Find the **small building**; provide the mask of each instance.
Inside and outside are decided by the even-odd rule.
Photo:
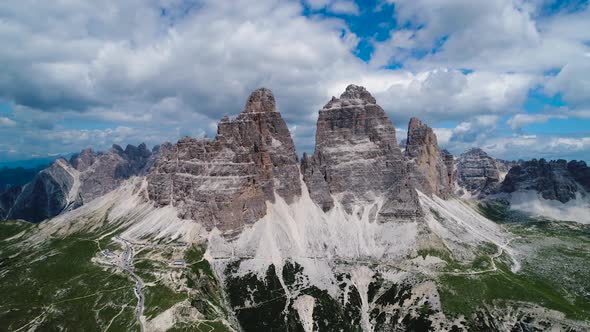
[[[183,259],[177,259],[172,262],[172,266],[177,267],[185,267],[186,263]]]
[[[111,250],[106,249],[101,252],[101,253],[104,257],[108,258],[112,258],[114,255],[115,254],[110,251]]]

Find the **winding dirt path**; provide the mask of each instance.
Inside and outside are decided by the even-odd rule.
[[[134,253],[133,247],[131,246],[130,242],[120,237],[117,237],[118,240],[122,241],[125,245],[124,259],[120,267],[127,271],[135,282],[134,293],[138,300],[138,303],[136,309],[136,318],[140,327],[140,331],[144,332],[145,328],[143,320],[143,314],[145,307],[145,298],[142,290],[145,285],[143,281],[133,270],[132,264]]]

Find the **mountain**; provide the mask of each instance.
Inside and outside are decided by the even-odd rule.
[[[119,145],[114,145],[108,151],[96,153],[89,149],[84,150],[79,154],[74,155],[70,160],[70,164],[79,172],[79,192],[83,202],[88,202],[113,190],[119,186],[123,180],[127,179],[135,175],[144,174],[150,168],[152,160],[152,151],[148,150],[145,144],[140,144],[139,146],[127,145],[124,151]]]
[[[453,192],[454,178],[453,180],[454,164],[454,160],[451,154],[438,148],[437,138],[433,130],[427,125],[418,119],[414,117],[411,118],[408,126],[405,153],[410,162],[413,176],[417,186],[421,191],[430,195],[436,194],[436,195],[447,199]]]
[[[590,211],[590,169],[584,161],[569,161],[561,160],[547,161],[543,159],[534,159],[529,161],[525,161],[511,168],[501,184],[488,199],[494,201],[499,201],[510,206],[510,208],[528,213],[535,216],[547,217],[560,220],[568,220],[589,223],[588,211]]]
[[[382,222],[397,219],[414,219],[422,215],[417,195],[409,182],[406,162],[397,144],[394,127],[384,111],[365,88],[353,85],[349,85],[339,99],[334,97],[320,110],[317,125],[315,153],[311,156],[304,155],[302,165],[303,177],[312,199],[326,211],[330,210],[334,205],[334,195],[348,213],[351,213],[355,205],[375,203],[377,197],[384,199],[377,221]]]
[[[509,193],[532,190],[540,194],[543,199],[550,200],[556,200],[565,203],[576,198],[577,195],[586,196],[588,191],[590,191],[590,168],[582,161],[579,162],[575,161],[568,162],[564,160],[548,161],[543,159],[537,160],[533,160],[524,162],[510,169],[501,186],[501,191]]]
[[[263,88],[253,92],[236,118],[223,117],[213,139],[183,138],[150,151],[144,145],[113,148],[101,154],[87,149],[67,161],[61,158],[38,175],[20,192],[0,200],[10,202],[17,196],[10,213],[46,221],[36,224],[14,221],[0,222],[0,307],[0,320],[6,330],[165,331],[530,331],[557,330],[582,331],[590,329],[589,267],[590,224],[556,221],[515,212],[508,203],[514,194],[524,191],[544,192],[571,182],[577,185],[576,196],[584,193],[588,178],[587,166],[578,162],[517,166],[494,159],[481,150],[470,150],[456,159],[438,146],[436,135],[428,125],[413,117],[410,122],[404,151],[397,145],[395,128],[387,114],[365,88],[350,84],[338,98],[334,97],[318,112],[315,151],[299,160],[288,128],[277,108],[273,92]],[[467,194],[469,200],[455,195],[455,186]]]
[[[253,92],[247,102],[244,109],[236,119],[223,118],[219,124],[216,136],[214,140],[183,138],[175,145],[164,149],[148,177],[148,190],[150,198],[160,206],[172,205],[178,208],[180,218],[198,220],[209,229],[216,227],[224,231],[237,231],[263,217],[267,213],[266,202],[275,202],[275,192],[289,203],[302,193],[299,178],[298,161],[293,142],[286,124],[276,109],[274,96],[270,90],[262,88]]]
[[[508,170],[509,164],[497,159],[490,157],[484,150],[477,148],[472,148],[459,156],[457,162],[457,195],[473,197],[483,196],[495,190],[502,181]]]
[[[34,222],[39,222],[80,206],[115,189],[125,180],[144,171],[152,155],[152,151],[148,151],[144,143],[137,147],[128,145],[124,151],[119,145],[114,145],[109,151],[102,153],[96,153],[89,149],[84,150],[79,154],[73,155],[69,162],[64,159],[58,159],[47,168],[38,173],[31,181],[25,185],[14,201],[9,200],[6,206],[6,219],[22,219]]]
[[[31,182],[24,186],[22,190],[10,208],[6,218],[11,219],[22,219],[34,222],[38,222],[57,215],[67,209],[76,207],[80,205],[81,201],[78,195],[79,179],[78,172],[74,169],[63,159],[57,159],[53,164],[36,175]]]
[[[6,218],[23,188],[19,186],[13,186],[4,192],[0,193],[0,221]]]

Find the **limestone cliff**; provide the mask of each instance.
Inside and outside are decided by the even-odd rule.
[[[350,84],[339,98],[334,97],[319,112],[317,124],[315,152],[312,156],[305,155],[302,164],[303,175],[312,199],[325,210],[330,210],[334,204],[334,199],[339,201],[350,214],[354,207],[373,202],[379,198],[385,199],[377,220],[384,221],[399,219],[412,219],[422,214],[416,193],[409,178],[407,165],[397,143],[393,124],[382,108],[365,88]]]
[[[284,120],[276,110],[275,100],[271,90],[261,88],[251,94],[242,112],[235,119],[223,118],[219,124],[216,137],[212,140],[204,139],[183,138],[175,145],[163,148],[153,169],[148,176],[148,189],[150,198],[159,206],[172,205],[178,208],[180,218],[197,220],[209,229],[216,227],[224,231],[237,231],[246,224],[253,223],[266,214],[266,201],[275,202],[275,192],[288,202],[301,194],[298,160],[290,133]]]

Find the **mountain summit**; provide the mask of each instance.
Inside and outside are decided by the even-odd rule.
[[[264,88],[259,88],[251,93],[249,97],[245,107],[244,112],[276,112],[276,104],[274,96],[271,90]]]
[[[148,186],[149,196],[159,206],[171,205],[178,208],[180,218],[197,220],[210,229],[214,227],[226,231],[235,231],[263,217],[266,213],[266,201],[273,202],[275,192],[290,202],[301,193],[299,178],[298,160],[290,133],[284,120],[276,110],[275,100],[271,90],[261,88],[251,94],[242,112],[234,119],[224,118],[219,122],[216,136],[214,140],[203,139],[183,138],[175,145],[165,149],[148,176]]]
[[[339,99],[334,98],[320,110],[317,123],[315,152],[312,156],[304,155],[302,163],[302,173],[312,199],[327,212],[334,204],[335,197],[350,213],[356,205],[374,202],[376,198],[384,198],[384,204],[377,220],[384,221],[398,218],[402,219],[418,217],[422,214],[415,190],[409,182],[406,163],[396,140],[395,130],[391,121],[382,108],[365,88],[353,85],[349,85]]]

